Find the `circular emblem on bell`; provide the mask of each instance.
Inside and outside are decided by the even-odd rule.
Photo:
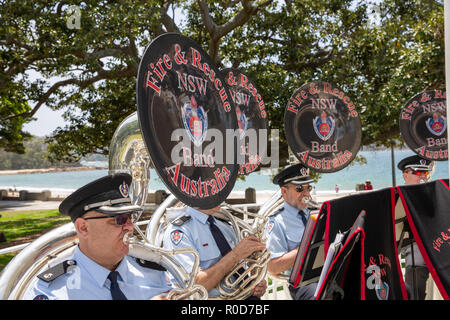
[[[286,138],[289,145],[294,154],[303,165],[315,171],[329,173],[338,171],[346,167],[356,156],[361,144],[361,120],[355,105],[349,96],[335,85],[325,82],[318,81],[305,84],[296,90],[291,97],[286,107],[284,121]]]
[[[193,95],[189,103],[185,103],[182,109],[182,114],[184,126],[191,140],[196,146],[200,146],[203,142],[205,138],[207,130],[208,124],[207,119],[207,115],[205,111],[202,106],[198,106],[194,96]]]
[[[399,124],[401,134],[409,148],[421,157],[433,161],[446,161],[448,157],[447,124],[446,115],[446,95],[445,91],[437,90],[427,90],[417,94],[409,100],[401,111]]]
[[[313,122],[313,126],[316,133],[318,137],[324,141],[328,140],[330,137],[334,132],[335,126],[335,122],[332,116],[328,116],[326,112],[322,111],[321,115],[314,118]]]
[[[236,111],[238,124],[239,132],[240,139],[243,139],[246,133],[248,123],[246,115],[242,112],[238,106],[236,106]]]
[[[227,131],[238,131],[235,106],[220,71],[215,65],[212,60],[196,42],[178,33],[166,33],[154,39],[146,49],[139,66],[137,81],[137,113],[144,141],[156,171],[166,186],[179,200],[192,207],[204,209],[213,208],[225,200],[233,188],[238,173],[237,154],[234,144],[227,144]]]

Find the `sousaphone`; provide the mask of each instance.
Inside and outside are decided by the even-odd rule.
[[[311,170],[325,174],[336,172],[345,168],[354,160],[360,148],[362,131],[360,116],[355,105],[349,95],[332,83],[320,81],[314,81],[304,84],[293,92],[286,106],[284,118],[285,133],[287,142],[297,161]],[[272,275],[281,280],[287,281],[298,273],[303,253],[300,249],[290,276],[286,274],[278,275]],[[302,199],[312,211],[309,219],[314,219],[316,214],[321,207],[321,203],[316,202],[311,197]],[[277,202],[280,207],[283,202],[280,191],[271,201]],[[323,255],[319,255],[315,258],[314,265],[324,265]],[[308,242],[306,231],[300,243],[300,247]],[[307,278],[303,277],[301,281],[297,281],[296,285],[308,284],[310,282],[302,282]],[[260,212],[269,216],[278,210],[270,210],[271,213]],[[270,211],[266,207],[261,209]]]
[[[200,209],[209,209],[220,205],[230,194],[240,170],[243,162],[239,163],[237,150],[241,144],[241,135],[245,129],[241,122],[246,120],[246,125],[258,127],[251,116],[244,115],[240,119],[242,127],[238,127],[235,99],[236,95],[227,83],[222,73],[200,46],[190,39],[179,34],[168,33],[156,38],[145,51],[139,68],[137,84],[138,118],[146,148],[160,178],[172,194],[156,209],[148,223],[145,236],[153,246],[162,246],[162,238],[167,225],[188,206]],[[230,273],[219,285],[220,299],[244,299],[250,295],[254,286],[264,278],[269,255],[268,251],[264,250],[253,255],[237,264]],[[222,206],[221,212],[216,214],[222,218],[228,220],[234,229],[238,240],[251,234],[263,237],[264,222],[254,213],[252,225],[236,217],[243,214],[228,206]],[[256,103],[256,94],[248,92],[249,104],[254,105],[262,101],[260,94]],[[246,270],[237,280],[233,276],[237,270],[242,268]],[[259,164],[256,160],[255,166],[247,168],[255,170]],[[264,109],[257,114],[266,116]]]

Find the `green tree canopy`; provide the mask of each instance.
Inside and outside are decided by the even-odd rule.
[[[268,109],[270,127],[281,129],[281,151],[287,152],[283,128],[284,109],[291,94],[302,84],[316,80],[332,82],[349,94],[361,114],[363,125],[363,144],[392,144],[399,136],[398,120],[401,109],[408,99],[420,91],[437,88],[445,90],[443,2],[434,0],[379,0],[376,5],[366,1],[351,0],[257,1],[192,1],[135,1],[129,0],[107,1],[48,1],[35,3],[23,0],[0,1],[0,70],[0,148],[17,152],[23,151],[23,140],[29,136],[22,129],[23,124],[31,120],[43,103],[54,110],[63,109],[68,126],[56,129],[48,140],[53,159],[76,160],[90,153],[107,154],[110,141],[116,127],[128,115],[136,110],[135,83],[138,67],[144,48],[157,36],[166,32],[180,32],[201,44],[219,66],[240,68],[249,75],[258,86]],[[75,4],[79,10],[79,27],[70,24],[76,12],[69,10]]]
[[[18,154],[14,152],[4,152],[0,153],[0,170],[10,170],[31,169],[40,168],[38,169],[49,168],[61,168],[77,166],[81,166],[80,162],[71,162],[69,163],[61,161],[53,162],[48,159],[47,145],[44,138],[37,138],[35,137],[28,140],[24,143],[25,150],[24,154]]]

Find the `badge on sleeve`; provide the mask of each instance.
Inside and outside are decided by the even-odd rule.
[[[269,234],[271,233],[273,229],[274,223],[273,221],[269,221],[267,225],[267,233]]]
[[[183,232],[180,230],[175,230],[171,232],[171,240],[173,244],[178,245],[180,241],[181,241],[183,236]]]
[[[40,294],[42,295],[38,295],[32,300],[49,300],[49,299],[46,295]]]
[[[376,294],[378,299],[381,300],[388,300],[389,294],[389,285],[385,282],[383,281],[381,285],[377,284],[375,287]]]

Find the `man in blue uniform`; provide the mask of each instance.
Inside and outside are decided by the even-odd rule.
[[[233,267],[240,261],[256,251],[265,249],[265,245],[259,241],[256,237],[252,236],[245,238],[238,242],[235,234],[231,225],[226,222],[216,218],[212,214],[220,209],[220,207],[207,210],[196,209],[189,207],[177,217],[168,227],[165,232],[163,245],[165,249],[171,249],[192,248],[196,250],[200,259],[200,270],[197,276],[196,283],[202,285],[208,292],[208,296],[212,298],[221,296],[216,287],[225,276],[229,274]],[[194,256],[191,254],[178,254],[173,257],[189,272],[191,271],[194,263]],[[251,299],[261,297],[265,292],[267,286],[265,279],[253,288]]]
[[[128,256],[128,245],[124,244],[123,238],[126,233],[133,230],[132,220],[136,218],[139,206],[131,205],[128,189],[132,178],[129,174],[121,173],[100,178],[82,187],[74,192],[61,203],[59,209],[61,214],[70,216],[75,226],[79,241],[72,256],[67,260],[54,266],[37,276],[39,280],[25,295],[24,299],[49,300],[123,300],[161,298],[161,294],[168,292],[172,288],[164,268],[152,262],[139,260]]]
[[[419,300],[425,300],[426,292],[426,283],[429,276],[429,271],[421,254],[415,241],[412,245],[412,251],[410,244],[401,250],[405,257],[405,279],[410,299]],[[416,155],[402,159],[399,163],[397,167],[402,171],[402,175],[406,185],[410,185],[428,182],[429,181],[434,164],[434,162],[422,158]],[[414,292],[413,288],[417,287],[417,292]],[[413,285],[415,281],[416,286]]]
[[[300,242],[302,238],[310,212],[307,204],[303,201],[306,197],[310,197],[311,185],[313,181],[309,176],[308,169],[300,164],[296,164],[288,167],[279,173],[274,177],[273,183],[279,185],[284,202],[283,207],[276,213],[270,217],[266,227],[267,247],[272,255],[268,265],[268,271],[275,276],[281,274],[289,275],[294,264]],[[297,288],[289,287],[291,295],[294,300],[310,300],[314,298],[316,283]]]

